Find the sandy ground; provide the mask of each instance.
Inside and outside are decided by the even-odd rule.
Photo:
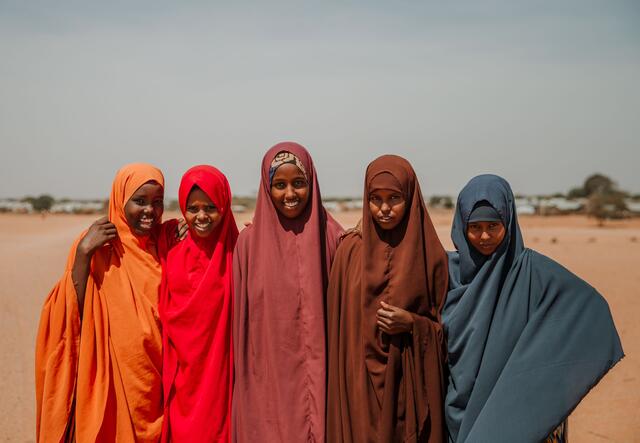
[[[580,216],[560,217],[521,217],[521,223],[527,245],[555,259],[580,276],[604,294],[610,305],[627,356],[591,392],[570,417],[570,437],[572,442],[640,442],[640,311],[640,299],[638,292],[640,285],[640,220],[617,222],[602,228],[596,227],[594,221]],[[41,305],[49,291],[62,273],[69,248],[74,238],[97,217],[93,216],[48,216],[0,214],[0,280],[3,284],[0,290],[0,335],[3,375],[0,379],[0,434],[2,441],[29,442],[34,440],[35,407],[34,390],[34,344]],[[433,212],[432,217],[445,247],[452,248],[449,234],[452,212]],[[335,216],[346,227],[354,226],[360,215],[353,213],[342,213]],[[239,224],[250,216],[241,214],[237,216]]]

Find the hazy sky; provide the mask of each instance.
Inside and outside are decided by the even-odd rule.
[[[0,198],[49,192],[56,197],[107,198],[115,171],[126,162],[143,161],[154,163],[165,172],[168,198],[176,198],[180,175],[193,164],[212,163],[228,175],[234,193],[245,195],[257,190],[262,154],[280,140],[296,140],[312,151],[324,195],[361,195],[365,166],[380,153],[397,153],[409,159],[418,173],[424,194],[456,194],[471,176],[490,171],[507,177],[517,193],[548,193],[568,190],[594,171],[609,174],[623,188],[640,194],[640,3],[636,0],[423,1],[291,2],[137,1],[66,1],[0,0]]]

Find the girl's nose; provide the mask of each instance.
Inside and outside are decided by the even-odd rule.
[[[295,194],[294,189],[292,186],[288,186],[286,187],[285,198],[291,199],[295,197]]]

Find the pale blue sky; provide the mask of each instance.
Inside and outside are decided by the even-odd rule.
[[[0,0],[0,189],[0,198],[48,192],[57,197],[107,197],[115,170],[128,161],[148,161],[162,168],[167,180],[167,197],[175,199],[180,175],[193,164],[210,163],[225,171],[236,194],[246,195],[257,189],[261,156],[274,142],[296,139],[312,151],[324,195],[361,195],[364,168],[377,154],[395,153],[408,157],[419,174],[424,194],[456,194],[471,176],[490,171],[507,177],[517,193],[548,193],[568,190],[594,171],[609,174],[626,190],[640,192],[640,2],[608,0],[502,1],[292,2],[58,1]]]

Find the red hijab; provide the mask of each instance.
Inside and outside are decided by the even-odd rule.
[[[231,193],[227,178],[213,166],[201,165],[189,169],[183,176],[179,190],[179,206],[184,215],[189,194],[194,187],[202,189],[215,204],[223,219],[209,237],[201,239],[189,232],[186,239],[169,251],[163,263],[163,282],[159,307],[163,328],[163,382],[165,401],[165,419],[163,429],[163,441],[192,441],[229,442],[230,412],[232,388],[233,364],[231,326],[233,294],[232,269],[232,253],[239,233],[231,209]]]
[[[305,148],[293,141],[274,145],[265,155],[262,162],[262,175],[253,223],[240,234],[234,260],[235,298],[234,322],[235,364],[234,409],[234,440],[238,442],[324,441],[325,393],[326,379],[325,346],[325,294],[330,266],[342,228],[323,208],[317,178],[311,157]],[[270,167],[277,154],[284,151],[293,154],[302,165],[309,185],[309,200],[304,212],[295,219],[288,219],[279,214],[270,197]]]

